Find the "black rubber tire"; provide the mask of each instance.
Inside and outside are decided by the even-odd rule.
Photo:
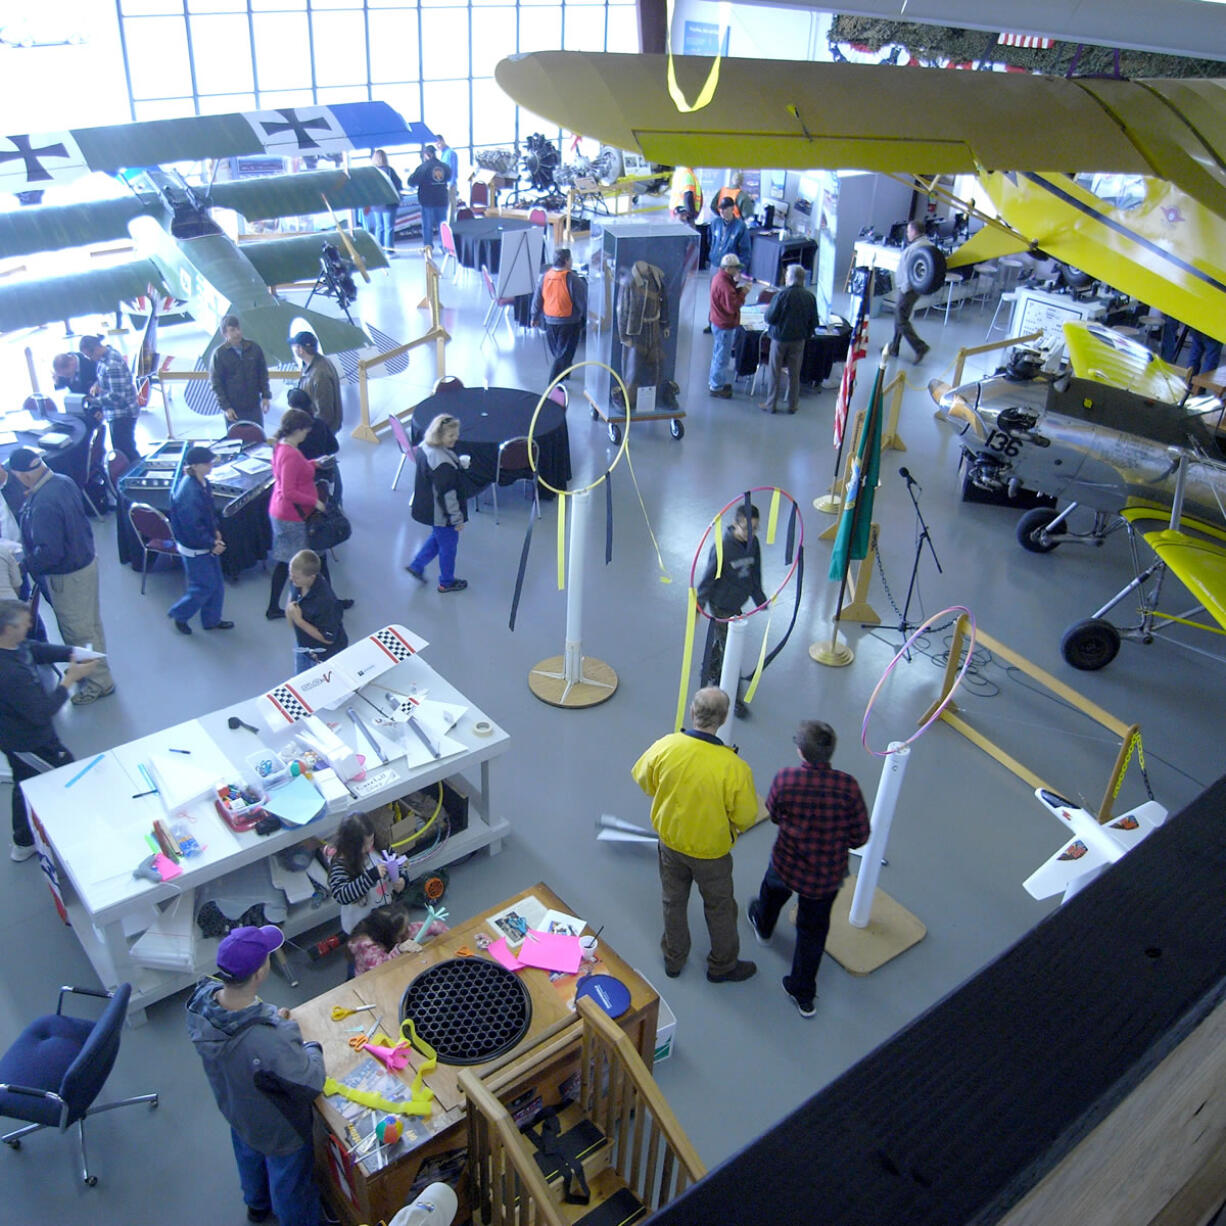
[[[595,407],[591,407],[589,411],[592,420],[598,420],[600,416],[599,411]]]
[[[1046,507],[1035,507],[1024,513],[1018,522],[1016,533],[1019,544],[1028,551],[1040,554],[1049,553],[1058,547],[1059,541],[1049,541],[1045,544],[1038,536],[1059,514],[1058,509]],[[1055,528],[1053,535],[1062,535],[1068,530],[1063,522]]]
[[[21,1138],[16,1138],[18,1139],[9,1140],[5,1142],[12,1150],[16,1151],[21,1149]]]
[[[97,1185],[98,1180],[96,1175],[90,1175],[84,1181],[87,1186],[92,1188]]]
[[[622,432],[620,425],[615,422],[609,422],[608,427],[608,434],[611,442],[615,445],[621,444]]]
[[[1094,278],[1088,274],[1067,264],[1063,266],[1063,279],[1066,285],[1072,289],[1077,290],[1088,288],[1094,282]]]
[[[681,440],[684,436],[685,431],[683,422],[679,419],[674,418],[670,422],[670,432],[675,440]]]
[[[898,273],[920,294],[930,294],[936,292],[944,283],[946,275],[946,259],[944,253],[931,244],[922,243],[909,249],[903,254]]]
[[[1076,623],[1066,631],[1061,643],[1061,654],[1069,665],[1082,671],[1097,671],[1111,662],[1118,653],[1121,643],[1120,633],[1110,622],[1100,618],[1092,618]]]

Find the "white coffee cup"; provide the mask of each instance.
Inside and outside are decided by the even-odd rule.
[[[581,957],[583,961],[591,963],[596,961],[596,953],[598,946],[598,941],[596,937],[592,935],[585,935],[580,937]]]
[[[458,457],[460,466],[466,470],[470,467],[471,461],[471,456],[467,455],[462,455]]]

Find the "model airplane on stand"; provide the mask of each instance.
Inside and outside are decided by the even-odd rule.
[[[220,342],[216,331],[224,314],[239,314],[245,336],[259,343],[271,361],[292,362],[289,340],[293,318],[305,317],[327,353],[363,348],[371,342],[362,329],[346,321],[279,300],[274,287],[318,276],[327,246],[339,245],[363,277],[367,267],[387,267],[386,258],[369,234],[338,229],[236,245],[210,216],[213,207],[231,208],[250,221],[396,203],[396,191],[378,168],[330,169],[223,182],[189,183],[172,164],[251,155],[326,156],[419,143],[433,138],[424,124],[409,124],[382,102],[359,103],[177,119],[0,138],[0,192],[19,193],[100,171],[116,176],[129,194],[92,203],[33,205],[0,212],[0,257],[14,257],[131,237],[137,258],[61,276],[15,279],[0,286],[0,333],[93,313],[107,313],[151,293],[185,301],[194,320],[213,335],[205,356]]]

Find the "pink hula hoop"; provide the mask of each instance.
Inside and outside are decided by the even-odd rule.
[[[790,582],[799,564],[800,553],[804,543],[804,524],[798,501],[781,487],[766,486],[750,488],[749,493],[777,492],[796,509],[799,529],[795,555],[790,568],[775,591],[768,598],[767,603],[757,606],[747,613],[737,614],[738,618],[747,618],[764,609],[783,592]],[[689,584],[691,591],[695,588],[696,571],[708,538],[715,526],[715,519],[709,521],[692,560]],[[736,498],[725,504],[717,514],[720,518],[731,509],[744,504],[744,492]],[[729,623],[733,618],[716,618],[698,605],[698,613],[707,620],[719,623]]]
[[[970,624],[970,634],[963,663],[949,692],[927,720],[905,741],[898,748],[908,747],[927,731],[947,707],[965,677],[971,662],[976,640],[976,623],[972,611],[965,606],[951,606],[929,617],[916,628],[887,666],[868,700],[862,721],[861,736],[862,747],[874,756],[887,757],[899,749],[876,750],[867,743],[867,733],[872,710],[882,688],[894,669],[913,644],[933,623],[950,614],[966,615]]]

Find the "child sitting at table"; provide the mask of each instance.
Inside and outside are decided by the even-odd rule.
[[[349,936],[348,949],[353,961],[355,975],[359,975],[380,965],[405,952],[416,952],[421,948],[411,937],[408,909],[399,903],[377,908],[356,924]]]
[[[329,871],[329,891],[333,899],[341,904],[341,927],[348,936],[376,908],[391,901],[393,895],[405,888],[405,877],[401,877],[393,884],[388,884],[388,867],[374,856],[375,837],[373,824],[366,814],[356,813],[345,816],[338,829]]]

